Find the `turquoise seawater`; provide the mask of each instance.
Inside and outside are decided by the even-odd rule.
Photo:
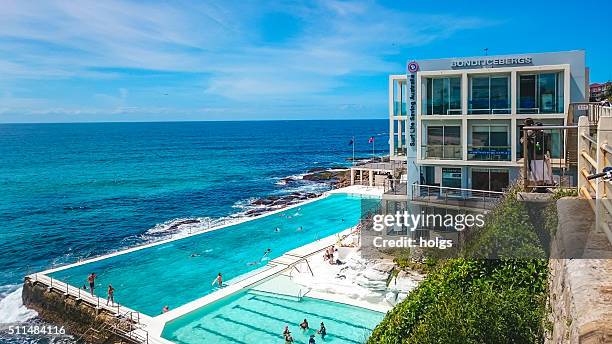
[[[294,342],[306,344],[313,333],[317,343],[354,344],[364,343],[373,329],[382,319],[384,314],[365,309],[327,301],[304,297],[300,301],[264,295],[243,292],[209,305],[175,320],[166,325],[162,336],[176,343],[194,344],[215,343],[237,343],[241,344],[262,343],[284,343],[282,334],[285,326],[289,326]],[[322,321],[328,333],[323,340],[316,332],[320,327]],[[310,329],[303,332],[299,326],[305,318],[308,322]]]
[[[53,273],[51,277],[79,287],[87,284],[87,276],[91,273],[96,273],[96,293],[104,299],[106,295],[106,288],[110,283],[115,289],[115,301],[121,304],[151,316],[160,315],[162,307],[176,308],[216,290],[211,283],[220,271],[226,281],[264,265],[265,261],[255,265],[269,247],[272,251],[268,256],[271,260],[290,250],[341,231],[357,224],[361,216],[362,208],[376,205],[379,200],[362,198],[343,194],[334,194],[323,198],[285,211],[182,239],[105,259]]]

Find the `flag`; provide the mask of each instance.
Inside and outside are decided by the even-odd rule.
[[[371,136],[368,141],[368,143],[373,143],[375,139],[373,136]]]
[[[353,145],[354,141],[352,139],[350,140],[348,145]]]

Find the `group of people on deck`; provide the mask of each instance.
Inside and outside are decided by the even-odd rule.
[[[323,257],[324,261],[328,261],[330,265],[341,265],[344,263],[339,259],[334,257],[338,249],[336,248],[332,245],[326,249],[323,255]]]
[[[94,271],[88,276],[87,280],[89,284],[89,289],[91,296],[94,296],[95,282],[96,277],[97,279],[97,275]],[[109,283],[107,290],[107,300],[106,305],[108,306],[110,302],[111,307],[112,306],[114,305],[114,291],[115,291],[114,287],[110,284]],[[83,290],[87,290],[87,286],[83,284]]]
[[[286,344],[290,344],[294,342],[291,332],[288,325],[286,325],[283,332],[284,339]],[[320,335],[322,340],[324,340],[327,333],[326,326],[321,321],[319,330],[315,332]],[[310,328],[307,319],[304,319],[302,323],[299,326],[303,332],[307,332]],[[308,344],[316,344],[315,334],[311,334],[309,338]]]

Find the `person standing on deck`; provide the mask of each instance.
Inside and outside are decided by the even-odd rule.
[[[222,274],[219,272],[216,278],[213,280],[212,284],[213,286],[216,282],[220,288],[221,287],[222,287],[223,282],[222,278]]]
[[[110,283],[108,286],[107,295],[108,293],[107,300],[107,306],[109,303],[110,300],[111,306],[114,304],[114,289]]]
[[[88,276],[88,280],[90,288],[90,292],[93,297],[94,294],[95,282],[95,278],[98,276],[93,272]]]

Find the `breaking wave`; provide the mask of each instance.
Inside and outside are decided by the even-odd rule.
[[[8,285],[4,286],[0,286],[0,324],[5,324],[24,323],[38,316],[37,312],[29,309],[24,306],[22,302],[22,287],[15,285]]]

